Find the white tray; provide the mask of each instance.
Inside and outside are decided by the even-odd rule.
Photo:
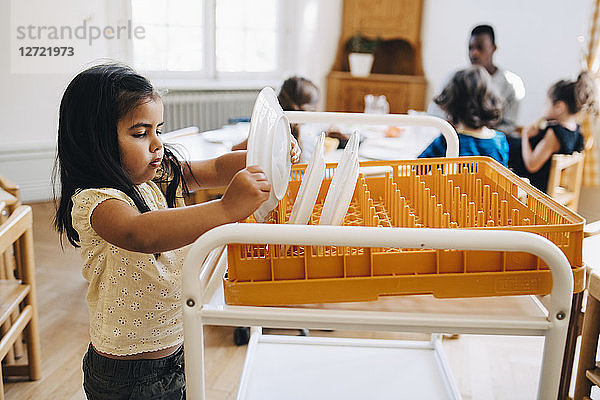
[[[327,338],[271,335],[262,335],[260,329],[256,329],[249,344],[244,371],[238,393],[238,400],[252,400],[285,399],[289,400],[320,399],[343,399],[347,400],[380,399],[460,399],[444,356],[440,349],[441,344],[438,338],[430,342],[414,341]],[[423,384],[422,376],[428,376],[427,384]]]

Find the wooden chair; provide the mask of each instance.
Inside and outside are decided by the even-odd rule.
[[[0,254],[7,254],[14,262],[14,277],[10,276],[0,279],[0,325],[10,322],[9,328],[2,332],[0,340],[0,359],[4,359],[24,333],[26,339],[27,357],[26,363],[6,363],[2,368],[2,376],[27,376],[32,380],[40,379],[41,372],[40,344],[38,324],[33,246],[32,219],[31,206],[19,205],[0,226]],[[4,393],[2,387],[2,381],[0,377],[0,400],[4,400]]]
[[[589,275],[587,303],[583,321],[582,335],[579,359],[575,387],[574,400],[581,400],[590,398],[591,389],[593,385],[600,386],[600,369],[596,361],[596,352],[600,330],[600,272],[592,270]]]
[[[21,205],[19,186],[4,176],[0,175],[0,223],[5,222],[8,217],[15,209]],[[7,251],[0,255],[0,279],[15,279],[15,248],[11,251]],[[13,349],[10,349],[2,361],[4,363],[14,364],[15,360],[21,358],[25,354],[22,343],[21,336],[18,340],[14,342]],[[0,325],[0,335],[4,335],[11,328],[11,320],[17,318],[18,313],[14,312],[12,318]]]
[[[18,186],[8,179],[0,175],[0,202],[4,202],[6,206],[5,210],[5,214],[10,212],[14,209],[20,205],[20,194]]]
[[[550,172],[547,189],[547,194],[560,203],[576,212],[578,207],[579,197],[582,183],[584,162],[584,153],[574,153],[569,155],[563,154],[553,154],[551,161]]]
[[[586,310],[584,297],[589,299],[589,292],[590,274],[595,265],[600,265],[600,221],[584,225],[583,256],[583,261],[586,267],[586,276],[585,280],[587,284],[586,290],[573,294],[572,308],[563,361],[563,367],[561,373],[559,392],[558,400],[574,400],[569,396],[573,377],[579,370],[573,366],[577,364],[575,359],[577,355],[576,349],[578,341],[578,337],[582,335],[585,314]],[[543,303],[546,298],[539,298]]]

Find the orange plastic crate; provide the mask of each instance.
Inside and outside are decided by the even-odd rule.
[[[273,305],[375,300],[380,295],[431,294],[439,298],[538,294],[549,294],[552,286],[551,273],[541,259],[528,253],[489,251],[334,247],[229,244],[228,249],[228,274],[224,281],[225,300],[228,304],[245,305]],[[553,242],[565,253],[573,268],[575,292],[583,291],[584,271],[582,260],[583,219],[522,180],[493,159],[485,157],[462,157],[397,161],[376,161],[362,162],[361,167],[389,167],[384,176],[366,177],[360,174],[344,225],[387,227],[416,227],[520,230],[540,234]],[[293,165],[292,176],[286,197],[280,201],[269,223],[287,223],[306,165]],[[336,164],[328,164],[325,178],[309,223],[317,225],[323,204]]]

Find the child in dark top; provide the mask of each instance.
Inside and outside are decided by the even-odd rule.
[[[531,184],[546,193],[552,154],[570,154],[584,150],[584,141],[577,123],[579,116],[586,112],[594,114],[598,113],[598,105],[596,99],[596,89],[595,84],[587,72],[582,72],[575,81],[560,80],[549,89],[547,102],[542,122],[525,128],[521,134],[521,139],[511,140],[509,166],[520,176],[528,178]]]
[[[433,100],[447,115],[449,121],[455,128],[458,134],[459,142],[459,156],[489,156],[506,166],[508,161],[508,144],[504,134],[492,129],[500,120],[502,113],[502,101],[495,91],[489,74],[482,66],[475,65],[457,72],[440,94]],[[445,156],[446,144],[444,137],[440,135],[420,154],[419,158],[441,157]]]

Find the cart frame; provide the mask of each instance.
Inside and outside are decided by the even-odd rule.
[[[476,231],[465,229],[393,228],[319,226],[236,223],[221,226],[204,233],[192,246],[184,262],[183,280],[185,355],[187,395],[190,399],[205,399],[203,325],[260,326],[295,328],[299,326],[310,328],[409,332],[446,332],[481,334],[501,334],[545,336],[544,348],[537,399],[549,399],[557,397],[572,300],[573,280],[570,264],[562,251],[550,241],[538,235],[525,232],[496,230]],[[527,319],[517,316],[483,319],[479,316],[393,312],[373,312],[342,310],[303,309],[268,307],[230,306],[212,301],[225,273],[226,263],[219,261],[223,246],[229,243],[250,244],[254,243],[339,246],[474,250],[527,252],[540,257],[549,267],[553,280],[547,317]]]

